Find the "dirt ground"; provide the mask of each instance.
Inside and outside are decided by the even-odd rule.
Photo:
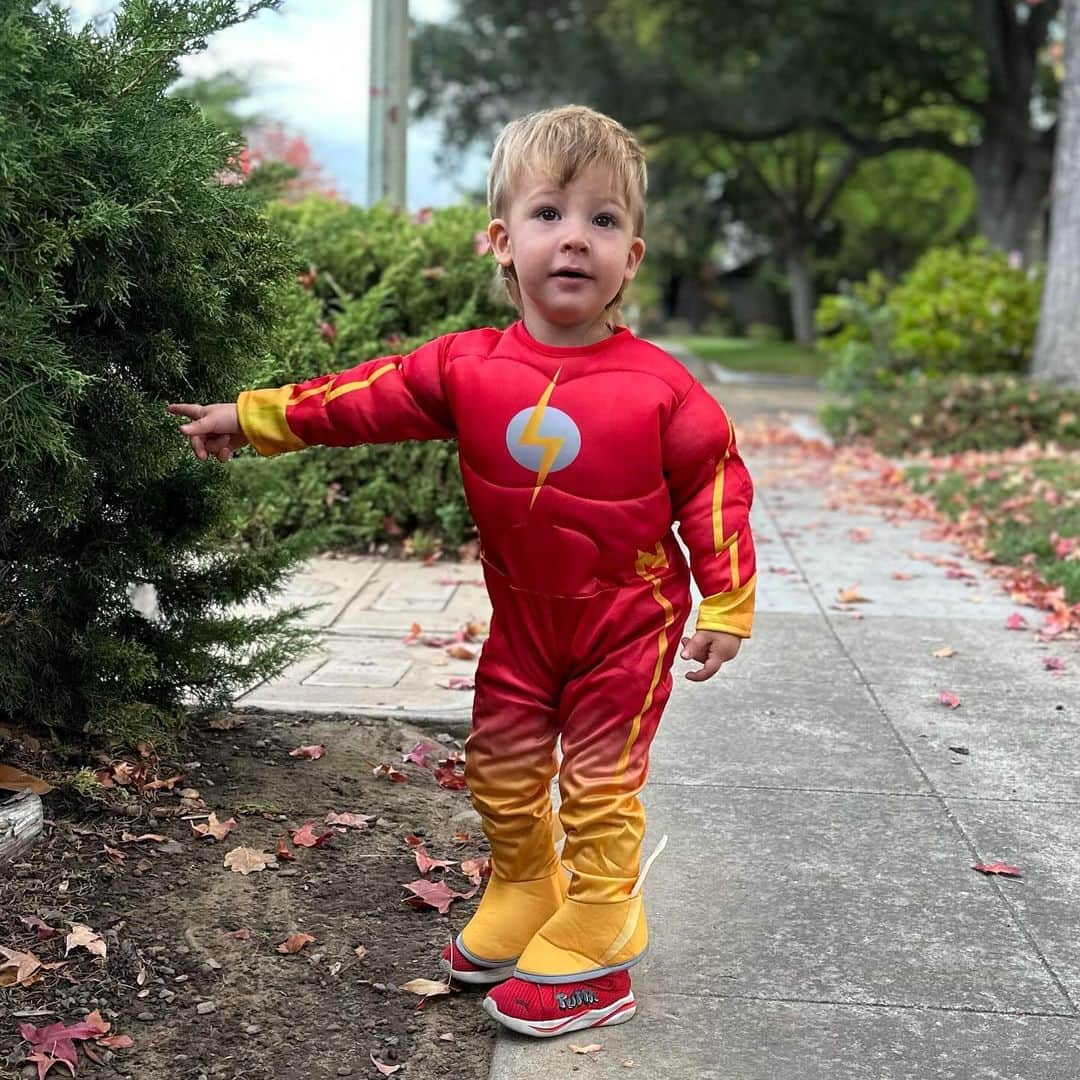
[[[61,961],[71,923],[85,923],[107,943],[104,962],[79,946],[37,982],[0,988],[0,1077],[37,1076],[18,1025],[74,1024],[96,1008],[116,1033],[132,1036],[131,1048],[92,1049],[100,1065],[79,1050],[77,1078],[132,1077],[142,1080],[311,1080],[340,1076],[379,1077],[372,1056],[398,1077],[476,1079],[487,1077],[495,1032],[475,990],[422,999],[399,987],[413,978],[440,979],[437,955],[470,916],[477,899],[454,899],[447,915],[405,904],[404,883],[443,878],[454,892],[474,889],[457,864],[487,853],[466,792],[440,787],[431,769],[401,760],[423,738],[440,747],[428,766],[462,748],[459,738],[394,722],[342,716],[291,715],[250,710],[229,714],[244,724],[227,731],[196,724],[171,760],[144,760],[150,777],[183,776],[175,785],[129,801],[125,814],[58,790],[44,796],[46,828],[36,845],[0,870],[0,945],[49,963]],[[327,811],[375,815],[368,828],[335,830],[327,841],[310,849],[286,840],[296,859],[243,875],[222,865],[227,852],[242,845],[273,854],[282,838],[313,819],[316,836],[327,831]],[[409,834],[421,837],[431,858],[454,860],[454,868],[420,874]],[[0,759],[33,772],[41,764],[20,745],[0,737]],[[194,833],[209,811],[237,826],[221,841]],[[36,916],[62,933],[45,941],[21,917]],[[293,932],[314,937],[293,955],[276,949]],[[320,743],[327,749],[319,759],[291,758],[289,750]],[[372,772],[381,763],[391,764],[408,778],[401,783]],[[165,836],[168,840],[122,840],[124,834]],[[69,1075],[61,1063],[49,1071],[49,1079]],[[119,802],[131,785],[106,792]]]

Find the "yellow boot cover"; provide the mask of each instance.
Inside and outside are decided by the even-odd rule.
[[[595,977],[627,968],[641,958],[647,947],[648,933],[641,895],[634,895],[625,900],[611,903],[584,903],[569,898],[535,934],[518,960],[515,975],[532,982],[563,982]]]
[[[480,962],[495,964],[514,963],[534,934],[559,909],[566,895],[568,878],[560,866],[552,876],[524,882],[512,882],[491,876],[477,910],[459,936],[458,945],[467,957]]]

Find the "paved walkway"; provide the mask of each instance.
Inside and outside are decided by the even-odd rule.
[[[947,558],[955,552],[922,536],[923,528],[837,510],[808,462],[748,453],[758,492],[753,518],[761,577],[756,632],[735,663],[706,685],[678,681],[652,754],[647,849],[664,833],[670,839],[646,886],[652,950],[635,974],[640,1013],[630,1025],[543,1042],[501,1036],[493,1065],[492,1080],[526,1080],[574,1072],[596,1078],[669,1076],[739,1080],[1062,1080],[1080,1075],[1080,716],[1075,645],[1046,646],[1003,627],[1014,606],[974,564],[939,565],[911,554]],[[400,641],[413,621],[440,635],[488,612],[475,568],[397,566],[361,560],[319,560],[294,584],[293,595],[326,599],[327,655],[296,666],[285,679],[248,694],[241,703],[324,710],[348,707],[464,723],[471,695],[438,686],[470,665]],[[726,386],[721,396],[738,421],[780,408],[782,389]],[[1020,866],[1021,879],[987,877],[970,868],[978,860]],[[838,605],[838,590],[856,585],[869,603]],[[1066,660],[1067,674],[1055,679],[1041,661],[1052,652]],[[937,698],[942,689],[959,695],[960,708],[948,709]],[[604,1046],[586,1057],[571,1053],[570,1043]],[[933,656],[946,645],[957,651],[950,659]]]

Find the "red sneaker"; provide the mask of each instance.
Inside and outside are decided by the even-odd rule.
[[[467,956],[456,940],[444,948],[440,960],[440,966],[444,972],[448,972],[455,981],[473,985],[490,985],[510,978],[514,970],[514,960],[501,964],[493,964]]]
[[[623,971],[584,981],[558,984],[543,984],[512,978],[490,991],[484,999],[483,1006],[492,1017],[511,1030],[536,1037],[549,1037],[588,1028],[613,1025],[629,1021],[636,1012],[636,1002],[631,989],[629,972]]]

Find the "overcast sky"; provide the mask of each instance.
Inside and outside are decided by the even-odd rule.
[[[289,130],[305,135],[320,163],[342,193],[355,202],[365,202],[370,23],[370,0],[285,0],[279,12],[265,11],[249,22],[223,31],[210,40],[207,53],[184,59],[184,74],[202,77],[226,69],[249,77],[254,89],[251,109],[285,124]],[[459,200],[462,191],[483,187],[487,156],[479,149],[453,177],[442,175],[434,161],[439,141],[437,124],[412,122],[409,135],[408,207],[442,206]],[[410,0],[410,15],[419,22],[446,19],[453,8],[452,0]],[[75,23],[116,10],[116,0],[67,0]]]

